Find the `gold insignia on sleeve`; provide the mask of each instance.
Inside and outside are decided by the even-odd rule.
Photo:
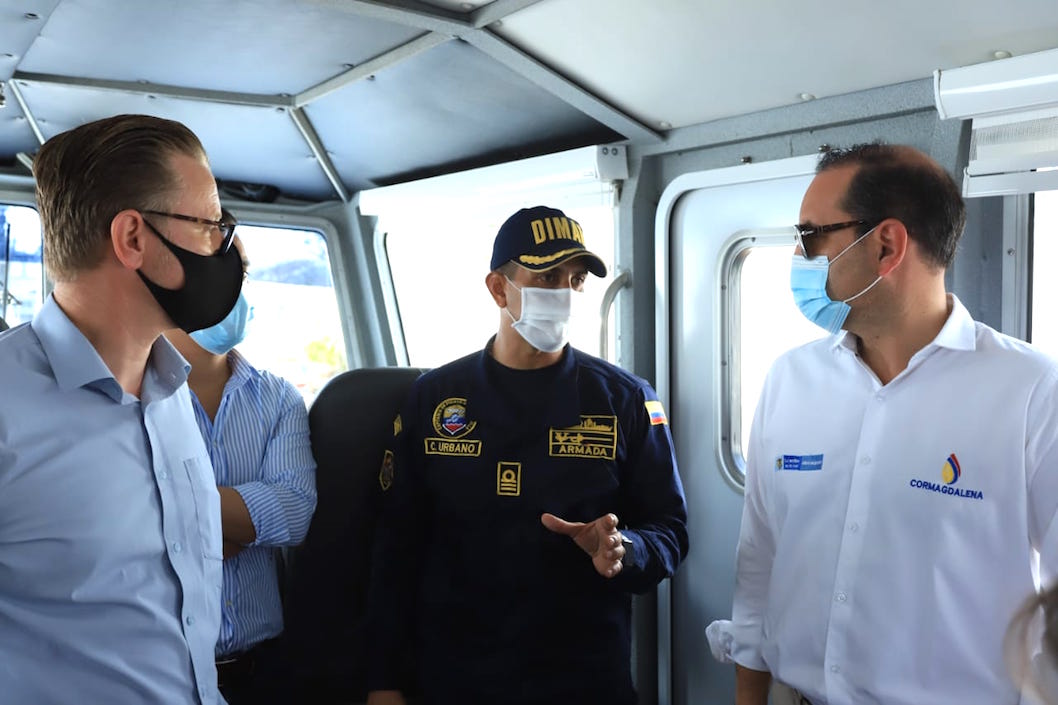
[[[402,431],[402,419],[399,413],[395,418],[393,422],[393,433],[394,437],[398,436]]]
[[[520,496],[520,480],[521,462],[504,462],[502,461],[497,464],[497,495],[502,496]]]
[[[383,459],[379,474],[379,482],[383,491],[387,491],[392,485],[394,474],[394,455],[391,450],[386,450]]]

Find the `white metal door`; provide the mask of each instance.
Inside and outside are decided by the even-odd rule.
[[[734,667],[713,661],[704,632],[710,621],[730,616],[734,579],[734,558],[743,502],[741,487],[722,470],[725,413],[730,414],[730,402],[725,390],[724,371],[730,354],[723,342],[724,320],[738,321],[726,307],[722,288],[727,251],[745,237],[745,232],[771,229],[769,236],[775,238],[776,228],[795,224],[801,199],[813,173],[816,155],[690,174],[676,179],[664,192],[656,218],[658,302],[658,391],[669,409],[678,461],[689,505],[690,554],[672,584],[670,600],[661,599],[662,607],[671,609],[670,620],[659,619],[659,624],[671,623],[671,640],[660,634],[660,702],[693,705],[734,702]],[[665,644],[671,644],[671,663],[666,664]]]

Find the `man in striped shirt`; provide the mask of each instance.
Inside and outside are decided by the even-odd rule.
[[[210,455],[220,495],[224,546],[222,622],[216,649],[219,686],[229,704],[274,702],[277,690],[263,681],[276,670],[275,639],[284,627],[275,559],[280,547],[295,545],[305,539],[316,504],[315,462],[311,452],[307,414],[303,400],[291,382],[255,368],[233,347],[242,341],[251,310],[243,296],[225,320],[215,326],[189,335],[179,330],[166,332],[167,337],[192,366],[188,380],[195,417]]]

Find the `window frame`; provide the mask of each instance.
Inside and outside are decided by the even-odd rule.
[[[32,194],[27,194],[22,191],[8,189],[0,187],[0,206],[26,207],[36,211],[39,218],[39,209]],[[53,284],[48,276],[43,257],[43,246],[42,249],[41,272],[41,303],[45,302],[52,292]],[[5,302],[0,301],[0,313],[6,310]],[[43,244],[43,223],[40,232]],[[4,258],[6,253],[0,251],[0,258]],[[8,325],[14,325],[8,320]],[[5,282],[7,276],[5,270]],[[6,290],[1,287],[0,290]]]
[[[242,225],[266,228],[307,230],[319,233],[324,238],[333,286],[336,298],[346,358],[346,368],[350,370],[362,367],[361,345],[355,324],[355,315],[350,298],[352,294],[344,262],[349,259],[345,242],[340,236],[334,222],[324,217],[288,211],[280,211],[262,208],[260,204],[237,203],[222,203]]]
[[[716,337],[720,376],[716,415],[718,421],[716,446],[721,474],[726,482],[739,491],[743,491],[745,486],[746,454],[743,443],[746,433],[742,426],[741,354],[742,350],[741,321],[741,292],[740,279],[744,263],[754,248],[788,246],[793,243],[793,230],[789,227],[777,228],[755,228],[738,231],[731,236],[720,251],[720,275],[717,279],[717,298],[720,308],[720,332]]]

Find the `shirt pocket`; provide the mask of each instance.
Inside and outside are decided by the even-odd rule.
[[[195,527],[188,527],[188,536],[194,535],[193,529],[197,530],[201,542],[203,557],[219,560],[223,560],[223,542],[219,493],[216,486],[212,467],[207,459],[202,457],[184,459],[184,466],[191,489],[194,505]]]

